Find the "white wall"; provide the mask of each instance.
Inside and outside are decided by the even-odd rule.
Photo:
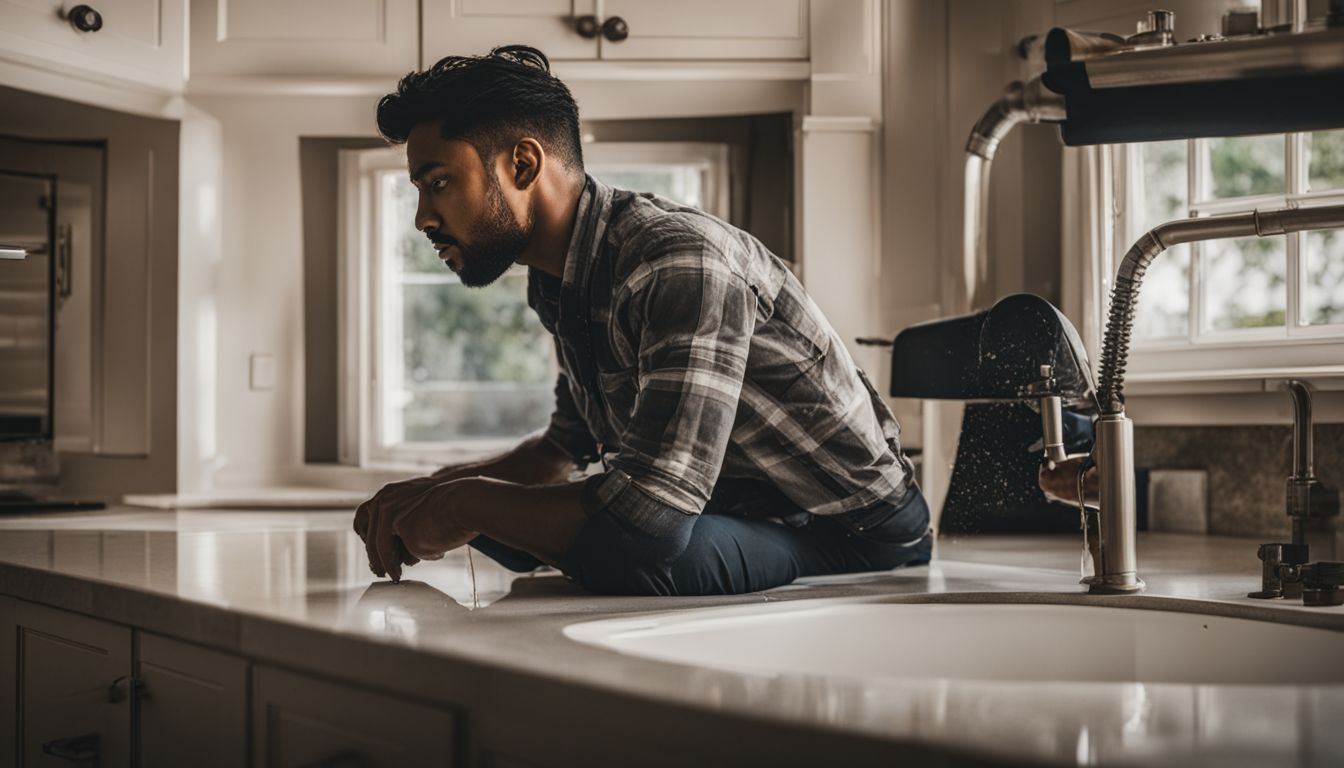
[[[197,457],[208,466],[196,479],[205,486],[233,487],[287,482],[301,458],[303,371],[301,191],[298,136],[353,136],[374,134],[373,100],[367,97],[221,96],[191,98],[191,105],[219,125],[223,193],[219,196],[220,254],[212,275],[201,278],[213,283],[216,296],[217,350],[214,406],[202,401],[195,434],[204,441],[214,420],[213,455],[207,450]],[[252,354],[274,355],[276,374],[274,388],[256,392],[249,388],[249,359]],[[193,365],[210,365],[209,354],[194,356]],[[199,323],[208,323],[209,312],[203,308]]]

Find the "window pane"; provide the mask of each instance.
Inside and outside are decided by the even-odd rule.
[[[444,381],[494,381],[520,383],[546,383],[549,379],[550,337],[526,302],[526,274],[508,274],[486,288],[470,288],[456,282],[426,285],[412,284],[403,286],[403,319],[405,375],[407,382]]]
[[[508,387],[466,384],[418,390],[402,409],[403,443],[454,443],[472,439],[511,438],[519,437],[546,426],[555,401],[552,385]]]
[[[1187,217],[1189,208],[1187,197],[1188,180],[1187,166],[1188,142],[1181,140],[1134,145],[1143,152],[1143,185],[1138,191],[1138,198],[1143,202],[1143,217],[1133,234],[1133,240],[1158,225],[1173,220]]]
[[[382,440],[387,445],[518,437],[546,426],[554,406],[555,369],[552,340],[526,302],[526,272],[514,271],[485,288],[466,288],[441,262],[425,237],[413,227],[418,193],[402,172],[379,173],[378,186],[382,204],[379,223],[383,275],[392,283],[381,294],[379,343],[389,347],[376,358],[380,367]]]
[[[1334,189],[1344,189],[1344,130],[1318,132],[1306,135],[1309,155],[1309,189],[1315,191]]]
[[[1306,286],[1302,304],[1304,319],[1310,324],[1331,324],[1344,323],[1344,230],[1328,230],[1307,233],[1304,240],[1305,252],[1303,262]]]
[[[1270,135],[1208,139],[1208,160],[1209,190],[1214,198],[1227,198],[1263,194],[1284,193],[1285,145],[1283,135]]]
[[[1134,327],[1137,339],[1153,339],[1184,338],[1188,336],[1189,301],[1189,247],[1182,244],[1158,255],[1146,272],[1135,316]]]
[[[418,192],[403,172],[390,172],[381,174],[379,180],[381,196],[384,203],[382,226],[386,232],[396,233],[395,247],[401,270],[405,272],[428,272],[442,274],[448,268],[441,262],[427,237],[415,229],[414,222]]]
[[[1143,174],[1133,192],[1133,199],[1141,205],[1140,214],[1131,218],[1129,242],[1133,242],[1144,233],[1163,223],[1188,216],[1188,141],[1182,140],[1133,144],[1130,150],[1141,153]],[[1135,335],[1141,339],[1184,338],[1188,332],[1189,300],[1189,246],[1180,245],[1158,256],[1146,274],[1135,318]]]
[[[685,205],[699,208],[703,207],[702,169],[695,165],[590,165],[587,170],[591,175],[609,185],[638,192],[651,192]]]
[[[1202,244],[1203,300],[1206,311],[1206,328],[1213,330],[1280,326],[1284,325],[1286,309],[1286,241],[1284,237],[1273,237],[1209,241]]]
[[[404,390],[395,402],[401,402],[405,441],[450,441],[457,438],[516,437],[545,426],[554,405],[551,340],[526,302],[526,274],[508,275],[485,288],[469,288],[458,283],[402,285]]]

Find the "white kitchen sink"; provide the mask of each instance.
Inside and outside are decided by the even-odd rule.
[[[585,622],[565,627],[566,637],[633,656],[700,667],[754,674],[788,674],[893,679],[950,679],[1014,681],[1193,683],[1200,684],[1299,684],[1344,683],[1344,632],[1252,620],[1166,610],[1049,604],[993,603],[919,603],[845,599],[816,599],[754,606],[700,609],[632,618]]]

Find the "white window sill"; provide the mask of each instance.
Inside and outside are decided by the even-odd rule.
[[[1181,370],[1139,371],[1127,373],[1125,379],[1125,393],[1139,396],[1162,395],[1271,392],[1277,391],[1288,378],[1306,380],[1319,390],[1344,390],[1344,365],[1319,365],[1225,369],[1219,370]]]

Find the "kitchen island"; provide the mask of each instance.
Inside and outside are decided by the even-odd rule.
[[[1083,604],[1141,608],[1283,622],[1337,631],[1344,649],[1344,610],[1245,598],[1260,582],[1255,540],[1168,534],[1141,534],[1138,548],[1144,595],[1090,597],[1078,587],[1080,537],[966,537],[940,540],[933,565],[889,572],[814,578],[762,593],[724,597],[648,598],[591,595],[554,571],[519,576],[463,551],[409,568],[401,585],[372,576],[350,512],[164,511],[120,507],[103,511],[0,518],[0,622],[7,624],[0,754],[41,754],[35,730],[72,713],[46,715],[37,675],[74,675],[56,651],[93,647],[98,664],[112,658],[124,632],[128,680],[99,679],[109,693],[88,706],[126,707],[128,754],[199,748],[202,764],[419,764],[492,766],[651,765],[1027,764],[1344,765],[1344,684],[1286,685],[985,681],[938,678],[897,681],[794,674],[751,674],[642,659],[568,639],[563,628],[579,622],[687,609],[816,599]],[[198,735],[162,743],[154,728],[175,718]],[[101,765],[115,765],[119,739],[102,736]],[[209,682],[168,707],[183,680]],[[108,632],[107,647],[73,635]],[[55,636],[51,658],[36,654]]]

